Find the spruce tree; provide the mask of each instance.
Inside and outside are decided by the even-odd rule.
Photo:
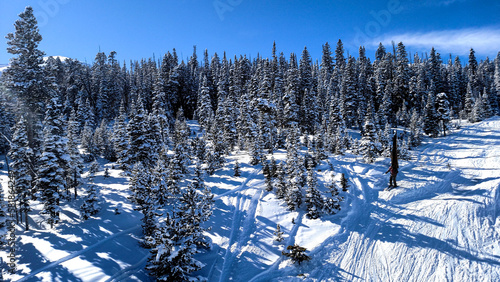
[[[198,252],[192,236],[183,236],[181,228],[182,228],[180,221],[172,216],[168,215],[161,223],[154,235],[154,247],[151,252],[146,268],[150,275],[154,277],[159,281],[192,281],[196,279],[202,280],[202,277],[194,277],[188,276],[193,272],[201,269],[205,265],[193,257]]]
[[[320,193],[317,188],[317,181],[316,176],[312,167],[309,167],[307,175],[307,188],[306,192],[305,201],[307,208],[307,217],[311,219],[315,219],[319,218],[324,206],[323,200]]]
[[[241,176],[240,167],[240,165],[238,161],[236,159],[235,164],[233,170],[233,174],[236,178],[237,177]]]
[[[29,229],[28,216],[29,211],[31,211],[30,202],[32,199],[32,191],[33,169],[31,165],[33,157],[33,152],[29,146],[27,135],[27,122],[23,115],[17,123],[14,129],[14,132],[11,143],[11,147],[8,155],[11,160],[9,177],[14,186],[15,195],[15,199],[19,208],[19,213],[25,216],[26,231]]]
[[[440,126],[441,126],[443,132],[443,136],[446,136],[446,132],[449,128],[450,116],[450,111],[448,98],[446,94],[444,93],[439,93],[436,98],[437,110],[437,116],[440,122]]]
[[[4,77],[5,85],[22,101],[22,105],[25,109],[28,132],[28,141],[32,149],[37,150],[40,145],[37,141],[37,135],[36,124],[41,121],[41,117],[45,111],[44,106],[47,100],[53,94],[48,85],[49,83],[42,68],[44,52],[40,51],[38,47],[42,39],[37,25],[32,6],[27,6],[23,12],[19,14],[19,18],[14,24],[16,31],[6,36],[8,45],[7,52],[15,56],[10,59],[10,64],[4,73]]]
[[[82,183],[81,176],[83,169],[83,161],[78,147],[79,143],[78,133],[79,125],[76,119],[76,111],[72,110],[68,124],[66,132],[66,136],[68,141],[67,145],[69,157],[70,157],[69,164],[70,169],[68,177],[68,186],[74,188],[74,196],[76,200],[77,194],[77,187]]]
[[[437,137],[439,133],[438,120],[437,114],[435,106],[435,94],[431,91],[428,95],[427,103],[425,107],[424,116],[424,120],[423,129],[424,133],[430,136],[431,137]]]
[[[378,139],[376,130],[372,115],[371,107],[370,105],[368,110],[363,127],[363,133],[362,138],[360,144],[360,151],[363,155],[363,159],[368,163],[372,163],[378,155],[380,151],[380,144],[378,143]]]
[[[289,257],[292,261],[294,263],[298,263],[300,266],[301,262],[310,260],[311,258],[304,253],[307,249],[303,247],[299,246],[295,244],[296,245],[291,245],[286,248],[291,252],[287,253],[283,251],[282,250],[282,255]]]
[[[281,227],[280,224],[277,224],[276,231],[272,233],[275,235],[275,236],[273,240],[277,242],[281,242],[284,241],[283,235],[284,233],[285,232],[281,231]]]
[[[327,198],[324,205],[324,210],[329,214],[335,214],[341,209],[340,204],[341,201],[343,201],[343,197],[339,195],[339,190],[333,178],[333,176],[331,182],[327,185],[328,193],[330,194]]]
[[[277,170],[277,174],[276,178],[274,182],[274,188],[276,195],[277,199],[284,199],[287,193],[287,184],[285,170],[284,166],[281,162],[278,166]]]
[[[84,198],[84,201],[80,208],[81,213],[81,218],[84,220],[88,220],[91,216],[95,215],[99,212],[101,208],[99,204],[99,194],[97,190],[97,185],[96,185],[92,182],[87,185],[86,194]]]
[[[67,152],[66,140],[63,136],[63,124],[61,118],[60,105],[55,97],[47,106],[46,116],[44,122],[42,154],[38,160],[38,168],[36,184],[36,189],[39,194],[44,206],[41,213],[50,215],[47,221],[52,227],[59,222],[60,204],[63,191],[66,191],[67,187],[66,179],[69,171],[71,171],[69,164],[69,156]]]
[[[127,131],[127,115],[123,101],[122,102],[119,111],[119,116],[115,120],[113,127],[113,131],[112,140],[114,148],[116,152],[117,158],[117,162],[121,169],[127,169],[130,162],[128,153],[129,149],[129,143]]]

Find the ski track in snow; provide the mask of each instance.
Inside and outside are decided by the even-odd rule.
[[[240,253],[246,242],[250,237],[252,230],[255,226],[255,215],[258,203],[263,194],[263,190],[259,187],[255,187],[253,188],[247,187],[249,180],[259,172],[255,169],[254,170],[245,181],[241,184],[239,188],[235,189],[237,193],[236,200],[234,205],[233,220],[229,239],[229,243],[227,247],[223,262],[220,279],[219,281],[227,281],[231,272],[232,266],[236,258]],[[248,188],[255,190],[255,192],[250,201],[242,198],[247,198],[248,195],[241,193],[244,191],[248,191]],[[225,193],[221,195],[226,195],[229,193]],[[244,215],[245,211],[248,215]]]
[[[332,279],[335,273],[328,271],[320,276],[321,268],[335,269],[342,274],[341,280],[358,281],[432,281],[455,280],[498,281],[500,269],[500,256],[498,245],[499,232],[495,226],[500,185],[500,163],[499,159],[500,145],[500,120],[495,118],[480,125],[467,126],[450,136],[441,138],[424,146],[413,163],[402,168],[401,187],[388,192],[380,192],[385,197],[379,198],[376,179],[371,179],[366,173],[366,169],[357,174],[352,173],[350,167],[348,176],[363,200],[353,202],[352,208],[359,215],[355,218],[350,218],[345,230],[346,236],[337,235],[338,240],[332,240],[331,247],[324,247],[332,252],[320,252],[329,256],[328,263],[321,264],[311,271],[318,274],[319,279]],[[408,184],[422,185],[414,189],[406,189]],[[412,178],[420,173],[421,179],[405,179],[405,177]],[[433,172],[424,179],[426,172]],[[418,180],[429,183],[413,183]],[[449,162],[451,169],[445,169]]]
[[[136,227],[133,227],[114,234],[110,236],[105,239],[98,242],[93,245],[79,251],[73,253],[67,256],[49,264],[39,269],[33,271],[29,274],[18,280],[18,282],[22,282],[34,277],[34,276],[51,268],[59,265],[64,262],[68,261],[77,257],[83,254],[88,251],[92,250],[101,245],[119,236],[130,233],[140,228],[140,226]]]

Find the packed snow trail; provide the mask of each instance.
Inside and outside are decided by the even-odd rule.
[[[401,170],[403,175],[398,178],[400,187],[389,192],[380,191],[377,198],[377,179],[366,178],[363,170],[353,181],[366,199],[359,207],[353,207],[353,212],[358,213],[358,217],[345,223],[345,236],[338,235],[336,239],[322,253],[329,255],[311,271],[311,276],[325,281],[334,277],[347,280],[392,281],[500,281],[500,255],[499,232],[500,224],[497,220],[498,191],[500,186],[500,119],[494,118],[479,124],[467,125],[450,136],[432,140],[422,148],[417,160],[403,166]]]

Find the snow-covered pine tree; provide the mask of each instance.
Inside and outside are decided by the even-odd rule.
[[[295,245],[291,245],[286,248],[291,252],[287,253],[283,251],[282,250],[282,255],[283,255],[290,258],[291,259],[293,263],[298,263],[299,265],[304,261],[308,261],[312,258],[304,253],[307,249],[296,244]]]
[[[482,96],[479,96],[475,101],[469,120],[471,122],[479,122],[485,119],[485,101],[484,101]]]
[[[128,170],[128,165],[130,162],[128,152],[129,148],[127,128],[127,114],[125,108],[124,103],[122,100],[119,111],[119,116],[115,120],[113,128],[112,140],[114,149],[116,151],[117,161],[120,168],[124,170]]]
[[[421,142],[422,128],[422,117],[417,113],[416,109],[414,109],[411,116],[410,121],[409,127],[410,133],[410,146],[413,147],[419,146]]]
[[[274,188],[276,196],[279,199],[284,199],[286,195],[287,191],[287,183],[285,169],[283,163],[277,164],[277,168],[276,177],[273,183]]]
[[[348,182],[347,178],[346,178],[344,173],[341,173],[341,175],[340,184],[343,192],[348,192],[348,188],[351,186],[348,183]]]
[[[208,130],[214,118],[214,112],[211,101],[210,94],[210,90],[207,77],[205,76],[202,81],[202,83],[200,86],[200,92],[198,100],[197,114],[198,120],[200,124],[203,129]]]
[[[90,122],[86,121],[85,124],[81,133],[81,147],[86,150],[84,151],[88,154],[85,157],[86,161],[92,160],[98,157],[97,155],[98,153],[94,143],[93,134],[94,130]]]
[[[9,177],[11,181],[8,181],[14,185],[15,199],[19,208],[19,214],[25,217],[26,230],[29,230],[28,215],[29,211],[31,211],[30,202],[32,199],[32,189],[33,169],[31,166],[33,156],[33,152],[29,146],[27,134],[27,123],[25,117],[21,116],[14,129],[14,133],[12,137],[11,146],[8,155],[11,160]]]
[[[100,171],[100,166],[96,159],[90,164],[89,168],[88,173],[87,179],[88,178],[90,182],[93,182],[95,178],[95,174]]]
[[[266,191],[270,193],[273,189],[273,184],[272,186],[273,180],[273,175],[271,171],[270,163],[268,161],[264,161],[264,164],[262,168],[263,174],[265,178],[266,187]]]
[[[194,171],[192,184],[194,189],[201,193],[202,197],[200,205],[201,205],[201,210],[202,214],[201,219],[203,223],[209,220],[213,213],[214,199],[213,201],[214,196],[210,188],[211,187],[206,186],[202,176],[203,176],[204,172],[201,167],[200,163],[197,163]],[[208,246],[208,243],[203,243],[204,246]]]
[[[52,151],[54,148],[54,141],[51,137],[48,129],[44,129],[44,133],[45,139],[42,154],[38,161],[37,178],[35,187],[38,194],[37,198],[40,198],[43,204],[43,210],[39,213],[48,215],[47,221],[52,229],[60,220],[59,216],[60,208],[59,204],[62,191],[65,191],[64,169],[62,169],[58,163],[58,159]]]
[[[428,135],[431,137],[437,137],[439,133],[438,117],[437,114],[435,104],[435,95],[431,90],[428,94],[427,104],[426,104],[424,112],[423,131]]]
[[[129,138],[128,161],[129,164],[134,164],[138,162],[142,162],[144,167],[150,167],[154,166],[154,162],[152,160],[152,156],[151,147],[150,140],[151,141],[148,137],[147,131],[149,130],[147,119],[148,117],[143,103],[143,99],[139,96],[138,101],[136,107],[136,114],[132,116],[132,117],[127,126],[127,130]]]
[[[290,210],[295,210],[301,205],[302,201],[302,191],[303,183],[302,168],[304,164],[300,161],[298,154],[297,136],[296,127],[294,127],[289,130],[289,134],[287,140],[287,150],[286,167],[287,183],[286,187],[285,200]]]
[[[91,216],[95,215],[99,212],[101,208],[99,204],[100,200],[98,199],[100,198],[97,185],[93,184],[95,183],[89,182],[91,183],[87,184],[86,193],[84,200],[81,206],[80,207],[80,214],[82,219],[84,220],[88,220]]]
[[[10,65],[3,73],[2,78],[7,88],[11,90],[14,95],[19,98],[26,114],[26,118],[28,133],[28,141],[32,149],[37,151],[35,155],[39,153],[40,143],[38,143],[40,133],[36,129],[36,124],[41,121],[41,117],[45,111],[44,106],[52,93],[49,85],[49,81],[46,77],[42,65],[44,64],[43,59],[44,53],[37,48],[43,38],[39,32],[38,24],[31,6],[27,6],[23,12],[19,14],[19,18],[14,24],[16,32],[7,34],[7,52],[15,56],[10,61]]]
[[[205,265],[193,257],[198,251],[195,244],[190,236],[182,236],[180,230],[182,226],[178,220],[167,214],[166,218],[161,223],[154,235],[153,241],[155,246],[151,251],[146,268],[150,275],[154,277],[159,281],[186,281],[205,280],[201,277],[191,277],[189,274],[200,269]]]
[[[152,172],[152,195],[154,199],[154,203],[160,208],[168,204],[171,199],[172,199],[173,195],[171,195],[167,185],[169,172],[168,167],[164,159],[160,159]]]
[[[342,114],[345,120],[347,127],[352,127],[356,125],[357,115],[358,100],[356,88],[357,82],[357,77],[354,57],[350,56],[347,64],[342,75],[342,79],[340,87],[340,95],[343,104],[343,108],[341,108]]]
[[[233,174],[236,178],[237,177],[241,176],[240,168],[240,164],[239,164],[238,160],[236,160],[234,165],[233,172],[234,170]]]
[[[307,188],[305,198],[305,202],[307,206],[307,212],[306,216],[311,219],[315,219],[319,218],[324,207],[324,203],[320,193],[317,187],[317,176],[315,175],[313,167],[309,167],[307,174]]]
[[[329,196],[327,196],[324,206],[324,210],[329,214],[336,214],[340,209],[340,202],[343,201],[343,197],[339,195],[339,190],[332,175],[332,179],[330,183],[326,185],[326,186],[328,190]]]
[[[500,53],[499,51],[495,60],[494,80],[492,89],[496,90],[496,94],[497,104],[499,108],[498,109],[497,113],[500,113]]]
[[[68,141],[67,145],[69,157],[70,157],[69,164],[71,170],[68,176],[68,184],[67,182],[69,188],[74,188],[74,196],[76,200],[77,194],[77,187],[82,184],[81,174],[83,173],[83,161],[78,147],[79,143],[78,132],[79,128],[79,124],[76,119],[76,113],[73,108],[71,112],[66,131],[66,137]]]
[[[194,138],[192,143],[193,145],[193,152],[197,159],[197,162],[203,162],[205,161],[207,156],[206,147],[206,143],[204,139],[198,136]]]
[[[380,145],[378,142],[377,130],[373,121],[373,114],[371,104],[368,107],[367,116],[366,114],[365,121],[363,127],[363,131],[362,138],[360,144],[360,153],[363,155],[363,159],[368,163],[372,163],[381,151]]]
[[[276,231],[272,233],[275,235],[275,236],[273,240],[277,242],[281,242],[284,241],[283,235],[284,233],[285,232],[281,231],[281,227],[280,224],[277,224]]]
[[[67,141],[64,137],[63,125],[61,111],[61,106],[54,97],[47,106],[44,123],[44,137],[43,141],[42,154],[38,160],[38,167],[36,183],[36,189],[40,196],[44,206],[41,213],[50,215],[47,221],[53,229],[55,224],[59,222],[60,202],[62,192],[67,189],[67,185],[66,181],[67,175],[71,170],[69,166],[69,157],[66,145]]]
[[[475,97],[473,96],[473,92],[471,82],[469,81],[467,85],[467,89],[465,97],[465,101],[464,108],[463,110],[464,114],[463,118],[465,118],[469,120],[471,123],[473,120],[472,113],[475,103]]]
[[[442,92],[442,93],[437,94],[436,100],[437,112],[437,116],[440,122],[440,125],[443,132],[443,136],[446,136],[446,132],[449,128],[449,123],[451,118],[450,115],[449,101],[447,96],[446,93]]]
[[[297,64],[295,54],[292,53],[290,57],[290,66],[287,71],[285,86],[285,92],[283,97],[284,113],[283,111],[284,117],[283,117],[285,125],[288,127],[298,123],[299,115],[299,108],[298,99],[300,83],[299,78],[299,72],[297,68]]]

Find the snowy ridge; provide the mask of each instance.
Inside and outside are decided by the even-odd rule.
[[[340,213],[315,220],[306,218],[303,206],[298,212],[290,212],[273,193],[265,191],[265,184],[261,166],[250,166],[247,153],[235,153],[228,157],[225,167],[206,179],[206,185],[212,188],[215,198],[214,214],[207,224],[212,229],[206,233],[212,241],[212,248],[198,255],[198,259],[207,265],[197,273],[212,281],[352,281],[500,281],[500,223],[498,219],[500,194],[500,118],[496,117],[480,123],[464,125],[447,137],[429,139],[413,153],[413,160],[400,162],[399,187],[390,191],[384,191],[388,181],[387,169],[390,160],[380,158],[373,164],[366,164],[356,155],[332,156],[328,161],[334,169],[335,179],[343,172],[351,184]],[[39,228],[39,218],[34,217],[33,229],[27,232],[19,230],[19,272],[9,278],[15,281],[146,281],[150,279],[144,269],[150,251],[139,247],[141,214],[133,209],[127,197],[130,193],[127,179],[106,163],[112,177],[104,178],[101,170],[95,180],[103,195],[102,210],[96,218],[80,223],[63,224],[55,230]],[[294,244],[304,246],[312,260],[296,266],[281,255],[281,251]],[[317,168],[320,187],[331,180],[330,164],[323,162]],[[62,222],[78,222],[78,210],[66,206]],[[277,223],[281,225],[285,241],[279,244],[272,240]],[[242,174],[239,178],[232,175],[235,161],[239,162]],[[286,152],[281,150],[273,154],[278,162],[285,160]],[[122,214],[114,215],[114,208],[121,206]],[[6,182],[5,171],[2,171],[2,181]],[[81,203],[69,203],[77,207]]]

